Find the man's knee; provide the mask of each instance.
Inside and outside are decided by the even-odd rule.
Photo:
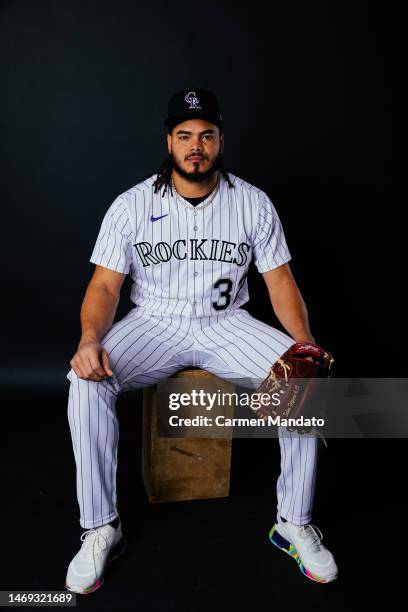
[[[118,384],[113,376],[104,378],[99,381],[95,381],[88,379],[82,378],[76,374],[76,373],[72,367],[68,372],[66,376],[70,383],[88,388],[94,387],[97,392],[108,387],[111,391],[116,392],[118,391]]]

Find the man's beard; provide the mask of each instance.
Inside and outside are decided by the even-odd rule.
[[[190,182],[199,183],[208,181],[219,168],[220,168],[222,155],[221,150],[214,160],[211,166],[204,171],[200,172],[198,163],[192,172],[187,172],[180,167],[172,153],[171,156],[174,170],[183,178]]]

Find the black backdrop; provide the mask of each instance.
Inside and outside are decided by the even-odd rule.
[[[2,507],[2,589],[63,589],[67,565],[80,546],[74,460],[66,415],[69,363],[80,337],[79,307],[93,268],[89,260],[104,213],[115,197],[158,168],[166,153],[163,119],[171,92],[189,85],[213,89],[218,95],[225,120],[226,139],[225,164],[230,171],[267,191],[279,212],[293,258],[290,264],[306,301],[315,339],[334,353],[338,376],[406,376],[401,337],[404,325],[396,230],[401,225],[391,187],[391,66],[395,59],[389,7],[362,0],[358,2],[284,0],[269,2],[175,2],[0,0],[0,189],[2,209],[1,390],[2,430],[0,474],[5,502]],[[382,591],[396,600],[395,585],[403,584],[404,548],[377,533],[394,533],[392,520],[404,516],[399,466],[406,460],[405,440],[329,440],[320,468],[313,518],[338,562],[342,578],[328,590],[307,580],[271,547],[266,536],[274,516],[275,486],[279,468],[279,449],[268,440],[234,440],[229,498],[149,505],[140,479],[141,393],[128,392],[119,399],[120,434],[118,479],[120,511],[129,545],[127,557],[88,606],[98,609],[121,606],[161,612],[260,608],[261,601],[287,606],[288,596],[308,610],[345,610],[360,592],[365,604]],[[249,312],[277,326],[261,276],[252,268]],[[128,279],[117,315],[121,317],[130,308]]]
[[[1,106],[1,192],[3,219],[2,374],[2,384],[67,386],[65,376],[80,336],[79,307],[94,266],[88,262],[103,215],[114,198],[160,165],[166,153],[163,122],[170,93],[189,84],[213,89],[218,95],[225,120],[225,166],[234,173],[265,190],[279,211],[293,259],[290,264],[306,301],[314,337],[337,357],[337,375],[384,375],[387,363],[377,358],[395,348],[399,330],[388,321],[390,296],[378,286],[393,253],[387,222],[390,200],[391,101],[387,51],[390,37],[387,16],[368,3],[282,1],[269,3],[268,12],[259,1],[241,6],[234,2],[170,3],[160,0],[154,3],[116,2],[1,2],[0,48],[2,89]],[[261,276],[253,268],[250,280],[252,299],[247,308],[252,314],[277,326]],[[130,282],[126,280],[117,317],[128,311]],[[394,362],[387,375],[398,375]],[[365,364],[361,364],[362,351],[366,352]]]

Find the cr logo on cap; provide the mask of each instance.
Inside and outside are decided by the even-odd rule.
[[[194,109],[194,108],[202,110],[201,109],[199,105],[200,101],[195,92],[191,91],[187,93],[185,97],[185,101],[189,104],[190,104],[189,109]]]

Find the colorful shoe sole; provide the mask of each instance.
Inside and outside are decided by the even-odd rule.
[[[320,583],[327,583],[332,581],[333,579],[328,580],[311,572],[305,567],[299,554],[296,548],[280,534],[277,530],[277,523],[271,529],[269,533],[269,538],[272,543],[281,550],[282,550],[296,560],[297,563],[303,574],[310,579]]]
[[[123,553],[126,548],[126,542],[123,537],[115,546],[110,552],[105,565],[105,570],[108,565]],[[69,588],[65,582],[65,588],[70,591],[74,592],[78,594],[85,595],[89,594],[95,591],[101,587],[103,583],[104,579],[104,573],[94,584],[80,592]]]

